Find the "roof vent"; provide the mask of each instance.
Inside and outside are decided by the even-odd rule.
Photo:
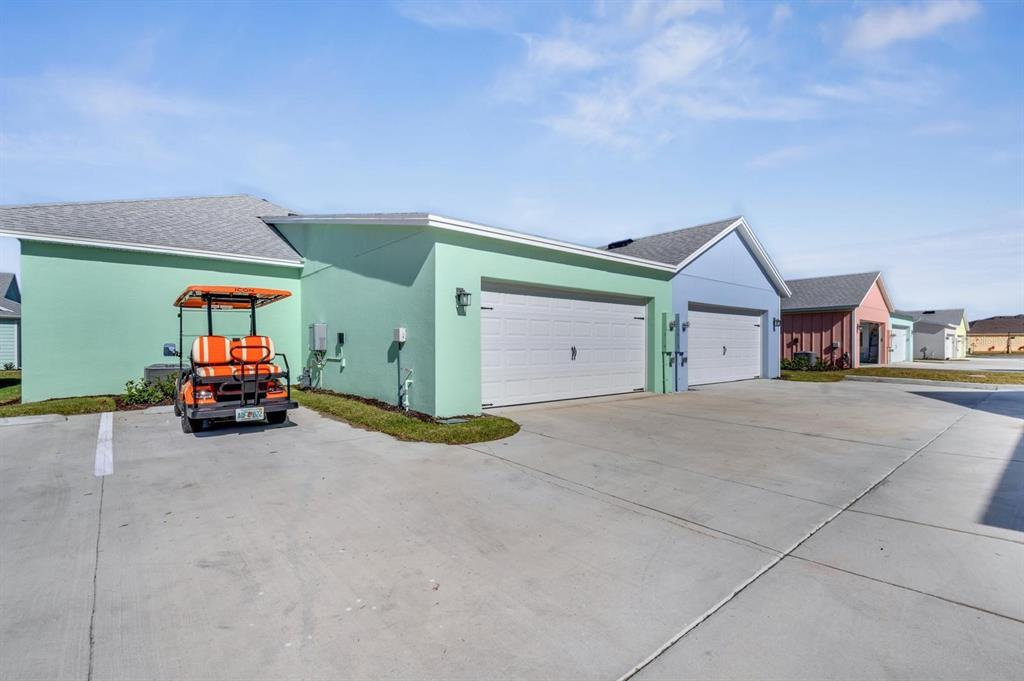
[[[622,240],[613,242],[607,245],[607,249],[610,250],[624,247],[629,245],[635,241],[631,238],[627,238]]]

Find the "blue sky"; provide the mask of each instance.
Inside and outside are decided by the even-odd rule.
[[[250,192],[300,212],[425,210],[587,244],[652,233],[743,213],[787,277],[882,269],[897,305],[905,308],[966,306],[971,318],[1024,311],[1024,3],[911,2],[907,3],[450,3],[284,4],[4,3],[0,32],[0,203],[19,203]],[[0,246],[0,270],[16,268],[16,251],[9,240]]]

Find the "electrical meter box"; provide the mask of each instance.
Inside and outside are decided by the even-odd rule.
[[[316,352],[327,352],[327,323],[314,323],[309,326],[309,350]]]
[[[393,338],[394,342],[402,343],[406,342],[407,338],[407,333],[405,327],[396,327],[394,330],[394,334]]]

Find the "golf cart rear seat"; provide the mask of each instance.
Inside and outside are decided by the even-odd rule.
[[[238,340],[230,340],[223,336],[200,336],[195,339],[192,346],[191,357],[197,376],[204,378],[224,378],[233,379],[258,377],[265,378],[281,376],[287,374],[278,366],[268,362],[275,357],[273,340],[265,336],[248,336]]]

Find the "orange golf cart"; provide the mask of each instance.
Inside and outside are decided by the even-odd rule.
[[[182,431],[188,433],[204,429],[211,420],[222,419],[238,422],[266,421],[271,424],[283,423],[287,418],[287,410],[299,406],[291,398],[288,360],[284,354],[276,353],[272,338],[257,334],[256,309],[291,296],[287,290],[225,286],[188,286],[174,301],[179,317],[179,342],[177,346],[165,345],[164,354],[179,357],[179,373],[175,402],[175,414],[181,417]],[[214,334],[214,311],[249,311],[249,336],[231,338]],[[206,312],[208,334],[196,337],[192,342],[187,364],[184,357],[184,315],[187,311]],[[274,362],[278,357],[284,364],[283,368]]]

